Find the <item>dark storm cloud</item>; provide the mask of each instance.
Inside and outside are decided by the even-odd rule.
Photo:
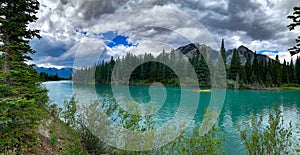
[[[226,7],[223,5],[207,5],[208,2],[203,0],[197,1],[190,1],[168,0],[88,0],[83,3],[79,3],[75,1],[65,0],[60,0],[62,5],[67,5],[73,3],[70,6],[74,7],[77,11],[75,12],[81,13],[85,22],[91,22],[92,20],[100,18],[103,14],[112,14],[118,9],[122,7],[132,7],[130,8],[141,7],[150,5],[152,6],[173,4],[184,10],[191,10],[206,14],[205,18],[200,18],[192,14],[190,14],[196,18],[199,18],[199,21],[209,28],[221,29],[233,31],[245,31],[247,35],[253,39],[258,40],[265,40],[273,38],[276,33],[281,31],[286,30],[286,26],[281,23],[278,23],[267,14],[267,10],[264,10],[261,4],[255,1],[243,0],[231,0],[225,1],[228,6]],[[268,7],[273,8],[276,4],[271,1],[266,1]],[[280,11],[287,11],[282,8],[284,10],[277,10]],[[49,26],[56,27],[50,24]],[[77,22],[81,25],[83,23]],[[222,4],[221,2],[216,2]],[[126,20],[126,17],[123,18]]]
[[[228,8],[226,12],[215,9],[214,12],[226,18],[212,18],[213,16],[208,15],[203,21],[204,25],[214,28],[218,28],[222,30],[239,31],[243,31],[254,40],[265,40],[273,38],[276,33],[281,31],[285,28],[279,23],[272,23],[270,17],[266,14],[266,10],[262,10],[260,4],[246,0],[229,0]]]
[[[254,50],[264,50],[265,47],[271,50],[275,50],[286,51],[290,45],[292,45],[297,32],[289,32],[286,26],[289,22],[286,17],[291,13],[293,6],[299,5],[299,0],[287,0],[285,1],[275,0],[185,0],[84,0],[44,0],[42,6],[46,6],[40,13],[40,18],[38,22],[41,32],[56,39],[52,41],[46,38],[40,41],[33,41],[31,46],[39,52],[36,56],[40,63],[47,63],[47,61],[53,64],[71,64],[76,51],[74,47],[70,50],[73,45],[79,44],[82,38],[96,37],[91,34],[103,34],[103,38],[96,38],[105,43],[111,37],[115,37],[113,33],[120,33],[128,37],[129,42],[134,44],[138,43],[143,47],[145,51],[149,50],[147,46],[142,45],[142,41],[154,41],[171,45],[175,48],[183,44],[187,44],[185,40],[179,35],[167,29],[158,27],[146,27],[156,22],[163,27],[171,27],[182,32],[197,41],[201,42],[201,33],[196,29],[192,29],[196,26],[187,24],[193,19],[201,23],[215,38],[213,38],[219,42],[221,38],[225,38],[226,48],[236,48],[242,44]],[[189,18],[182,18],[176,14],[172,14],[169,8],[176,9],[189,14]],[[107,52],[103,54],[104,59],[109,58],[110,54],[118,52],[111,49]],[[77,28],[86,34],[85,35],[76,33]],[[158,50],[157,44],[153,44],[152,48],[156,47]],[[145,9],[136,9],[145,7]],[[94,51],[92,48],[89,52]]]
[[[79,9],[77,10],[82,13],[83,13],[84,19],[87,20],[96,19],[100,17],[101,15],[106,14],[114,13],[114,11],[118,9],[120,7],[128,2],[128,0],[86,0],[78,6],[75,7]],[[65,0],[61,0],[61,2],[63,5],[67,5],[67,4],[72,2],[73,1]]]
[[[31,48],[38,52],[34,55],[38,57],[43,56],[47,56],[58,57],[65,53],[68,49],[67,45],[63,42],[55,40],[48,38],[44,38],[40,39],[34,39],[30,42]],[[39,52],[42,51],[44,52]]]

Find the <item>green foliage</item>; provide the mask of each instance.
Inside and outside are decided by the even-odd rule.
[[[46,113],[46,115],[44,115],[44,119],[42,123],[44,130],[49,132],[48,142],[51,147],[53,153],[58,154],[86,154],[82,145],[81,142],[80,136],[70,127],[64,122],[59,119],[60,118],[55,117],[50,113]],[[58,109],[54,111],[59,111]],[[44,135],[42,136],[46,136],[48,135]]]
[[[296,73],[295,77],[296,75],[296,80],[299,85],[300,83],[300,58],[298,57],[297,57],[295,65],[295,75]]]
[[[200,154],[207,155],[205,154],[213,155],[217,155],[224,154],[224,149],[222,145],[222,141],[225,141],[225,136],[221,137],[219,133],[220,130],[214,126],[205,134],[201,136],[200,131],[197,127],[192,128],[192,130],[184,133],[168,144],[162,147],[152,151],[153,154]],[[172,132],[171,128],[167,131]]]
[[[115,67],[114,75],[118,80],[119,84],[126,84],[125,77],[129,77],[130,85],[145,84],[150,84],[154,82],[160,82],[166,85],[179,85],[179,81],[173,69],[176,68],[181,75],[184,75],[184,78],[189,78],[190,70],[191,72],[194,68],[197,75],[200,86],[210,86],[210,75],[208,67],[205,59],[203,55],[199,53],[194,55],[189,61],[193,66],[193,68],[187,68],[188,60],[182,59],[176,59],[174,51],[170,53],[166,53],[163,51],[160,55],[155,58],[152,54],[146,54],[142,57],[143,56],[137,56],[129,53],[124,57],[122,59],[118,58],[115,61],[112,57],[111,60],[107,62],[103,62],[99,65],[76,70],[73,75],[73,81],[77,83],[94,83],[102,85],[105,84],[111,84],[111,79],[113,68]],[[136,65],[141,64],[130,74],[129,70],[130,66],[138,66]],[[168,66],[159,62],[170,62],[171,66]],[[187,82],[183,84],[190,85],[195,85]],[[205,49],[201,49],[202,53],[206,53]]]
[[[252,66],[251,59],[251,55],[249,54],[248,54],[245,65],[246,76],[247,78],[246,82],[249,83],[251,82]]]
[[[81,114],[76,121],[76,128],[73,127],[77,134],[80,134],[82,144],[85,148],[89,154],[102,154],[106,153],[119,154],[223,154],[224,152],[222,145],[222,141],[224,141],[224,137],[220,138],[219,131],[214,125],[205,135],[200,135],[200,131],[197,127],[193,128],[182,134],[170,143],[160,148],[157,148],[151,151],[136,152],[117,149],[109,146],[103,142],[102,142],[88,129],[92,126],[97,122],[105,123],[105,121],[99,114],[101,113],[99,108],[105,111],[106,115],[112,120],[113,120],[120,126],[131,130],[140,131],[149,131],[154,129],[155,123],[153,120],[152,115],[142,116],[137,104],[129,104],[128,101],[126,106],[129,111],[133,111],[135,113],[130,115],[130,113],[121,108],[115,99],[108,96],[104,97],[100,102],[96,101],[92,103],[88,106],[83,106],[80,108]],[[164,130],[166,133],[171,133],[177,129],[168,127]],[[149,112],[155,109],[149,107]],[[135,143],[130,143],[125,145],[131,145]],[[90,124],[89,128],[85,125]],[[74,98],[73,101],[77,101]]]
[[[51,136],[49,142],[50,140],[50,144],[54,149],[56,147],[58,140],[58,138],[56,134],[55,134]]]
[[[17,0],[14,1],[8,0],[1,1],[0,16],[0,42],[2,43],[0,46],[0,58],[1,62],[0,81],[0,142],[0,152],[7,152],[11,153],[24,154],[32,150],[37,146],[38,140],[38,135],[36,131],[41,115],[45,108],[45,104],[48,100],[46,89],[41,87],[40,83],[38,81],[38,75],[32,65],[28,65],[24,62],[31,59],[29,55],[35,53],[31,48],[29,44],[30,39],[35,37],[40,38],[38,30],[30,29],[28,25],[37,20],[36,14],[39,7],[39,1]]]
[[[240,136],[245,145],[248,154],[252,155],[257,154],[259,155],[270,154],[278,155],[283,154],[287,154],[290,152],[291,140],[292,133],[291,131],[292,127],[290,122],[289,127],[284,127],[284,123],[282,113],[275,105],[274,108],[274,114],[269,114],[268,123],[266,127],[263,127],[262,120],[262,116],[261,114],[258,120],[254,115],[252,115],[251,124],[247,124],[245,121],[246,126],[240,126],[239,128]]]
[[[59,118],[61,117],[62,110],[63,109],[56,106],[58,105],[54,104],[50,104],[52,105],[48,105],[47,104],[46,109],[50,114],[50,115],[54,117]]]
[[[62,110],[62,117],[66,123],[67,125],[71,126],[71,127],[76,125],[76,118],[75,120],[76,115],[75,115],[77,110],[75,96],[72,96],[71,100],[69,101],[65,100],[64,103],[64,108],[65,108],[63,112]]]
[[[225,67],[226,65],[226,51],[224,43],[224,39],[222,39],[221,47],[220,51]]]
[[[62,78],[57,75],[58,74],[52,75],[48,75],[48,74],[44,72],[40,72],[42,73],[39,73],[39,81],[44,81],[42,82],[47,81],[52,81],[67,80],[71,78]]]
[[[239,53],[237,49],[234,49],[234,50],[231,62],[230,69],[229,79],[236,80],[238,81],[240,75],[241,67],[241,62]]]
[[[37,108],[37,105],[33,99],[29,100],[21,98],[5,98],[0,100],[0,152],[3,153],[13,152],[18,153],[24,153],[29,151],[33,149],[38,143],[38,134],[34,131],[37,129],[39,122],[41,118],[42,111]]]
[[[288,25],[288,27],[290,31],[294,30],[294,28],[300,25],[300,7],[294,7],[293,10],[294,10],[293,15],[288,16],[287,18],[292,20],[291,24]],[[298,38],[296,40],[296,46],[293,47],[289,49],[290,53],[292,56],[300,52],[300,36],[298,36]]]

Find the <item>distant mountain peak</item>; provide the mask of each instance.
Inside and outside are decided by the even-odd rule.
[[[196,53],[197,47],[200,51],[203,48],[205,48],[208,56],[214,60],[215,61],[217,61],[218,56],[220,55],[220,51],[218,50],[212,49],[211,47],[204,44],[194,43],[192,43],[187,45],[179,47],[174,51],[180,52],[187,56],[188,57],[193,57]],[[243,63],[244,65],[249,54],[250,55],[252,60],[254,59],[255,52],[254,52],[247,47],[243,45],[242,45],[237,48],[237,49],[240,55],[242,65]],[[234,49],[230,49],[226,51],[226,57],[227,61],[226,62],[230,65],[233,54]],[[274,60],[265,55],[259,54],[257,54],[257,59],[260,60],[272,61]]]
[[[245,47],[247,46],[242,45],[240,46],[239,46],[238,50],[249,50],[249,48]]]
[[[39,73],[43,72],[48,74],[49,75],[53,75],[57,74],[60,78],[68,78],[72,75],[73,71],[73,68],[63,68],[59,69],[51,67],[51,68],[40,67],[34,66],[34,69]]]

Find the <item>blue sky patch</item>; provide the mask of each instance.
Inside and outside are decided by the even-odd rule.
[[[275,54],[279,53],[279,50],[261,50],[256,52],[258,53],[256,54],[262,54],[266,52],[270,52]]]
[[[127,47],[133,46],[133,45],[132,43],[128,43],[128,37],[126,36],[119,35],[116,37],[111,41],[107,43],[107,47],[108,46],[111,48],[119,45],[123,45]]]
[[[75,32],[80,33],[83,35],[87,35],[87,33],[88,32],[84,31],[78,29],[75,29]]]

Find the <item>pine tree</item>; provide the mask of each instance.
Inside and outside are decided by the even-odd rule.
[[[292,58],[289,66],[289,71],[288,69],[289,73],[288,72],[289,75],[289,82],[292,83],[296,83],[296,80],[294,66],[293,60]]]
[[[281,74],[282,72],[280,64],[279,57],[280,56],[276,55],[276,59],[275,60],[277,61],[275,61],[271,64],[272,76],[273,81],[275,85],[279,86],[280,85],[282,80],[281,79],[282,74],[281,76]]]
[[[294,28],[300,25],[300,7],[294,7],[294,11],[293,15],[288,16],[289,20],[290,19],[294,21],[289,25],[288,26],[288,27],[290,31],[293,30],[294,30]],[[300,52],[300,36],[298,36],[298,38],[296,40],[296,46],[293,47],[289,49],[290,53],[292,56]]]
[[[41,38],[38,34],[39,30],[32,30],[27,28],[28,24],[37,20],[36,14],[40,4],[36,1],[31,2],[24,0],[18,0],[14,1],[6,0],[2,2],[0,13],[0,42],[4,43],[0,47],[0,51],[3,52],[1,56],[3,60],[3,72],[2,76],[3,82],[1,87],[5,93],[2,95],[9,96],[14,94],[16,95],[31,96],[27,93],[32,86],[36,87],[35,83],[38,78],[37,74],[34,71],[31,66],[26,65],[24,61],[32,59],[27,55],[35,53],[29,45],[29,40],[35,37]],[[21,77],[20,73],[23,72]],[[30,79],[25,79],[25,77],[28,78]],[[19,88],[23,87],[24,89]]]
[[[289,71],[285,58],[282,66],[282,83],[286,83],[285,84],[289,83],[289,74],[288,69]]]
[[[271,74],[271,65],[272,63],[270,59],[265,67],[266,67],[266,75],[265,84],[268,88],[269,87],[273,84],[273,80]]]
[[[224,65],[224,62],[222,58],[222,57],[221,53],[218,58],[217,62],[215,66],[215,73],[214,78],[215,76],[214,86],[219,87],[225,87],[226,81],[226,69]]]
[[[207,55],[206,48],[202,48],[201,51],[201,55],[200,52],[196,62],[196,68],[195,68],[198,78],[200,87],[201,86],[209,86],[209,71],[207,63],[205,57],[207,57]]]
[[[258,80],[258,76],[259,78],[258,73],[258,64],[257,55],[255,51],[253,62],[252,65],[251,69],[252,67],[251,79],[251,83],[257,82]]]
[[[225,67],[226,69],[226,50],[224,44],[224,39],[222,39],[221,48],[220,50],[222,58],[224,62]]]
[[[300,84],[300,58],[298,57],[297,56],[295,67],[295,71],[297,83]]]
[[[33,54],[36,52],[30,48],[29,41],[35,37],[40,38],[39,31],[28,28],[28,24],[34,22],[38,19],[35,15],[39,7],[39,1],[17,0],[2,0],[0,7],[0,41],[3,45],[0,45],[2,70],[0,76],[1,81],[0,84],[0,120],[6,123],[0,127],[0,153],[9,150],[14,150],[18,154],[23,154],[32,148],[32,146],[37,145],[37,136],[36,131],[42,108],[48,100],[46,90],[40,87],[39,78],[37,72],[30,66],[25,63],[27,60],[31,60],[29,54]]]
[[[230,69],[230,79],[235,80],[237,80],[241,70],[241,62],[239,54],[237,49],[234,49],[234,50],[231,62]]]
[[[247,78],[247,83],[250,83],[251,81],[252,68],[251,65],[251,56],[252,55],[248,54],[245,65],[245,69]]]

